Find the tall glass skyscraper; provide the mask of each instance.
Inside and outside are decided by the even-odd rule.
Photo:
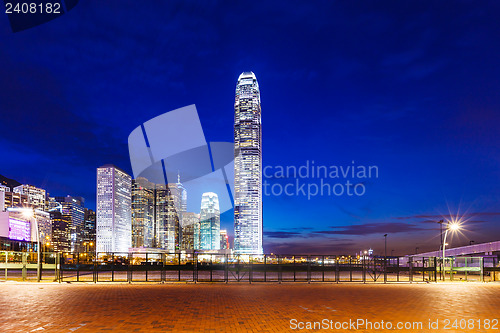
[[[234,207],[235,232],[234,249],[237,254],[263,254],[262,239],[262,231],[263,227],[262,216],[262,156],[261,125],[261,103],[259,86],[254,72],[244,72],[239,76],[236,88],[235,101],[235,116],[234,129],[235,151],[235,184]]]
[[[220,249],[220,212],[218,196],[212,192],[207,192],[202,195],[200,218],[200,249],[205,250],[216,250]]]
[[[131,176],[120,169],[113,165],[105,165],[97,169],[97,185],[96,240],[96,248],[97,252],[128,252],[131,245]]]
[[[68,230],[70,242],[70,251],[75,252],[82,251],[82,233],[84,225],[84,218],[85,214],[84,203],[84,199],[81,197],[73,197],[69,196],[63,197],[54,197],[55,202],[60,204],[59,209],[62,214],[67,217],[68,222],[69,220]]]
[[[166,185],[156,185],[155,198],[155,215],[156,243],[156,247],[168,250],[172,253],[179,249],[180,233],[179,228],[180,220],[181,202],[182,200],[179,187],[178,188],[176,183],[170,183]]]
[[[154,217],[155,209],[155,185],[143,177],[139,177],[139,178],[132,180],[132,207],[132,247],[137,248],[141,247],[152,248],[155,242],[155,221]]]

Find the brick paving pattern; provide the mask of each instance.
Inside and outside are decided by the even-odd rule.
[[[0,332],[212,332],[290,332],[290,320],[307,321],[320,321],[326,318],[335,322],[361,318],[373,321],[422,321],[426,326],[429,319],[491,319],[500,317],[500,283],[459,283],[382,285],[344,284],[182,284],[93,284],[8,283],[0,283]],[[451,329],[445,332],[493,332],[498,330],[480,330],[476,328],[471,330]],[[423,330],[393,330],[404,332],[430,332],[425,326]],[[374,330],[358,330],[358,332],[369,332]]]

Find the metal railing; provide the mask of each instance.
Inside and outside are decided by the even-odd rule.
[[[320,282],[341,283],[348,282],[371,283],[416,282],[436,282],[442,279],[460,281],[460,280],[495,281],[500,270],[497,258],[446,258],[444,268],[441,264],[441,259],[436,257],[368,257],[364,258],[328,255],[319,256],[303,255],[240,255],[193,253],[101,253],[86,252],[82,253],[42,253],[42,280],[47,281],[72,282],[194,282],[220,282],[224,283],[237,282],[255,283],[262,282],[284,283],[289,282]],[[4,279],[24,281],[36,280],[37,258],[34,252],[12,252],[0,251],[0,272],[4,269]]]

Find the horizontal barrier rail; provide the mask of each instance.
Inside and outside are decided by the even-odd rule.
[[[386,257],[356,257],[327,255],[321,256],[301,255],[249,255],[190,253],[86,253],[42,253],[42,280],[65,282],[176,282],[244,282],[248,283],[269,282],[283,283],[288,282],[324,282],[337,283],[350,282],[373,283],[412,282],[436,282],[440,280],[470,280],[483,281],[488,277],[490,282],[497,280],[500,269],[497,258],[446,258],[443,266],[441,258],[431,257],[411,258]],[[5,271],[5,280],[36,280],[37,264],[37,253],[0,251],[0,269]]]

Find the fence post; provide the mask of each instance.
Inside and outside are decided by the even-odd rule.
[[[59,284],[60,282],[61,284],[62,278],[61,263],[60,252],[57,252],[56,255],[56,262],[55,273],[55,277]]]
[[[362,264],[363,273],[362,274],[363,283],[366,283],[366,261],[364,255],[361,260]]]
[[[278,255],[277,254],[278,260],[278,280],[281,285],[282,279],[282,271],[281,262],[282,264],[281,257]]]
[[[181,254],[179,251],[178,256],[178,280],[180,283],[181,279]]]
[[[267,255],[264,255],[264,282],[267,282]]]
[[[495,283],[496,279],[497,271],[495,270],[490,273],[493,274],[493,280]],[[498,258],[493,258],[493,266],[494,268],[497,267],[496,264],[496,259]]]
[[[26,279],[27,269],[26,264],[27,266],[27,254],[26,252],[22,252],[22,280],[25,281]]]
[[[337,285],[339,282],[340,275],[339,272],[339,261],[340,260],[336,259],[336,270],[335,274],[336,274],[335,278]]]
[[[437,282],[437,257],[434,257],[434,282],[438,283]]]
[[[384,283],[387,283],[387,256],[384,256]]]
[[[397,257],[397,282],[399,282],[400,268],[400,259],[401,258]]]
[[[249,284],[251,284],[253,277],[253,259],[252,255],[249,255],[249,263],[250,267],[249,274]]]
[[[5,281],[7,281],[8,277],[8,267],[7,269],[8,263],[8,251],[5,251]]]
[[[76,265],[77,273],[77,282],[79,282],[80,264],[80,255],[78,252],[76,253],[77,259]]]
[[[350,276],[350,280],[348,281],[352,282],[352,273],[353,269],[352,264],[352,258],[349,258],[349,266]]]
[[[409,256],[408,259],[409,275],[409,282],[411,283],[413,280],[413,265],[412,258],[414,257]]]
[[[93,281],[95,284],[98,280],[98,254],[97,251],[93,261]]]
[[[225,256],[225,278],[224,276],[226,284],[228,283],[228,276],[229,266],[228,259],[229,257],[227,253]]]
[[[195,252],[193,252],[193,261],[194,259],[193,266],[193,277],[194,283],[197,283],[197,270],[198,262],[197,253]]]
[[[308,283],[312,282],[311,281],[311,256],[307,256],[308,269],[307,276]]]
[[[322,282],[326,281],[325,280],[325,258],[323,254],[322,259]]]
[[[128,256],[129,261],[128,259],[127,276],[127,280],[129,284],[131,283],[132,279],[132,255],[129,251]]]
[[[210,282],[212,282],[213,268],[213,256],[211,253],[210,258]]]
[[[453,271],[453,259],[454,258],[450,257],[450,281],[453,281],[454,280]]]
[[[480,275],[480,281],[483,282],[484,282],[484,259],[482,256],[480,259],[480,268],[481,266]]]

